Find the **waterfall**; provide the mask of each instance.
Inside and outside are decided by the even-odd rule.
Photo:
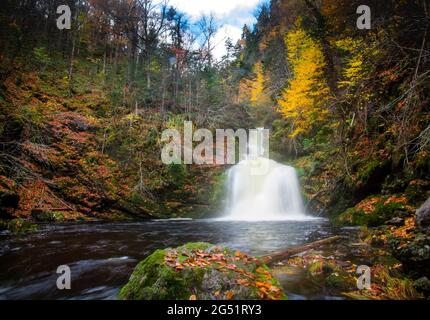
[[[227,188],[228,197],[227,202],[226,215],[225,219],[230,220],[249,220],[253,221],[268,220],[299,220],[306,219],[303,203],[301,196],[299,180],[296,172],[293,167],[283,165],[269,159],[262,157],[250,158],[242,161],[233,167],[228,171]]]

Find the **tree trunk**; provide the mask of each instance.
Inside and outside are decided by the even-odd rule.
[[[277,253],[267,255],[260,257],[264,263],[269,264],[285,260],[289,258],[294,255],[313,249],[320,247],[320,246],[330,244],[337,241],[341,239],[340,235],[332,237],[313,242],[309,244],[289,248]]]

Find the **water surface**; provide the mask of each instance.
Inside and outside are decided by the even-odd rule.
[[[285,248],[317,240],[332,235],[333,231],[327,221],[321,219],[305,221],[268,221],[260,222],[201,220],[179,221],[153,221],[130,223],[89,223],[42,226],[37,233],[14,237],[4,234],[0,234],[0,299],[115,299],[120,289],[127,281],[136,264],[155,250],[182,245],[188,242],[203,241],[227,246],[256,256],[270,253]],[[56,270],[59,265],[67,265],[71,268],[72,278],[72,290],[61,291],[56,288],[57,275]],[[307,298],[301,294],[298,298]],[[293,291],[290,296],[295,296]]]

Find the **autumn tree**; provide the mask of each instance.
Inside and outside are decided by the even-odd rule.
[[[311,38],[301,26],[299,21],[295,28],[288,33],[285,39],[286,46],[288,51],[288,60],[291,66],[293,77],[289,82],[287,86],[278,100],[279,110],[287,119],[291,121],[291,128],[290,137],[294,137],[307,134],[313,129],[315,125],[324,121],[328,113],[327,104],[330,92],[329,88],[325,79],[324,70],[326,65],[322,47],[315,39]]]

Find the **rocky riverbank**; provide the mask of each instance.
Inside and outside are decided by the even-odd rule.
[[[379,227],[345,227],[340,230],[340,238],[309,250],[294,255],[283,261],[273,263],[272,269],[260,264],[259,259],[227,249],[206,244],[189,244],[181,248],[157,251],[137,266],[127,285],[122,289],[120,297],[124,299],[233,299],[256,299],[260,298],[279,299],[293,294],[296,299],[355,299],[378,300],[415,300],[426,299],[430,297],[429,265],[430,261],[428,227],[429,229],[430,201],[426,201],[416,212],[415,216],[393,218]],[[370,270],[370,288],[359,287],[364,267]],[[280,288],[284,291],[281,295]]]

